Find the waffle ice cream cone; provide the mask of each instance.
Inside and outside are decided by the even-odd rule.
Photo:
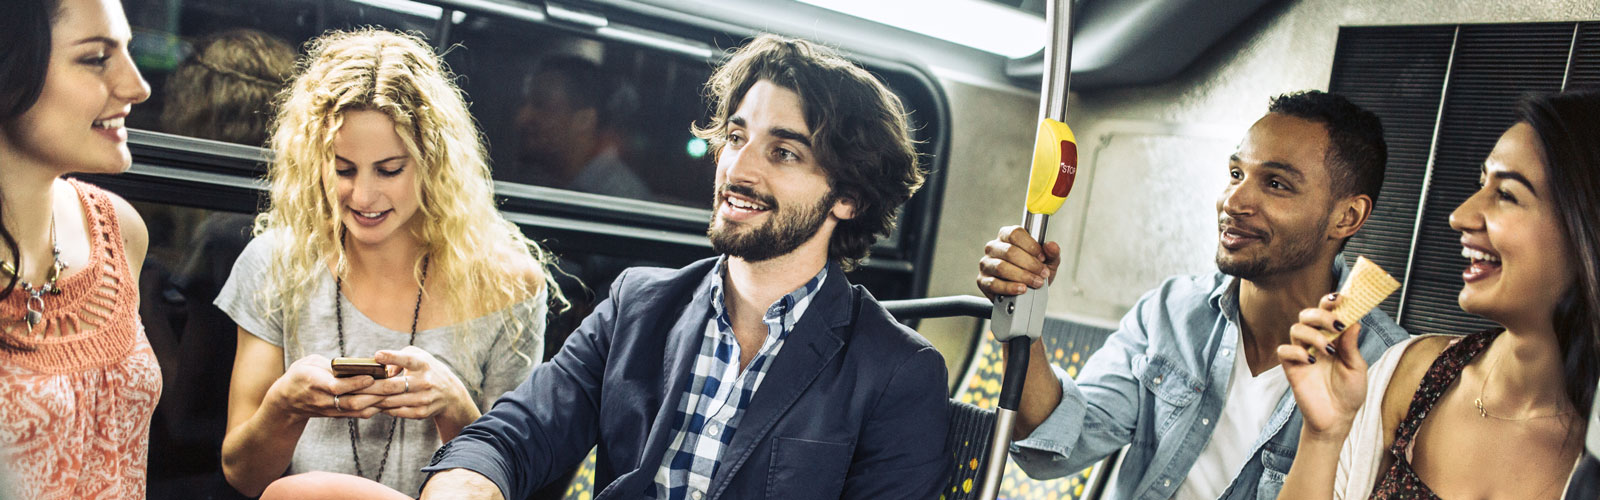
[[[1400,283],[1374,263],[1364,257],[1358,257],[1350,275],[1339,291],[1341,298],[1340,304],[1333,311],[1337,320],[1344,325],[1353,325],[1400,287]]]

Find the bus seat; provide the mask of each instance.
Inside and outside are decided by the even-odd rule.
[[[1106,460],[1077,474],[1051,480],[1035,480],[1030,478],[1013,463],[1008,463],[1000,487],[998,497],[1021,500],[1034,499],[1067,499],[1092,500],[1098,497],[1096,484],[1103,485],[1118,456],[1114,454]],[[1053,316],[1046,318],[1042,339],[1045,344],[1050,361],[1064,370],[1070,376],[1075,377],[1090,355],[1100,348],[1114,329],[1109,325],[1100,325]],[[991,409],[995,407],[1003,372],[1000,344],[988,334],[988,322],[985,321],[976,338],[970,361],[956,389],[954,398],[956,402]],[[1106,470],[1096,474],[1097,468]],[[955,432],[953,419],[951,433]]]
[[[954,462],[946,489],[940,491],[942,500],[969,500],[978,498],[982,487],[983,475],[987,467],[987,453],[991,442],[995,418],[995,411],[951,399],[949,430],[947,434],[946,451],[952,455]]]

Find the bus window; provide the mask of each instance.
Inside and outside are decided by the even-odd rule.
[[[690,124],[701,121],[707,112],[699,91],[712,69],[711,62],[618,42],[587,38],[551,27],[512,19],[479,16],[453,29],[447,60],[463,76],[462,85],[474,103],[473,110],[488,136],[496,180],[700,208],[709,207],[713,170],[707,144],[690,133]]]
[[[150,427],[149,497],[154,498],[243,498],[223,483],[219,470],[221,445],[226,428],[227,398],[218,396],[228,394],[235,347],[235,323],[212,303],[230,274],[234,261],[250,240],[252,214],[184,207],[170,204],[134,201],[133,205],[145,219],[151,239],[140,276],[140,319],[163,372],[163,391]]]
[[[128,122],[129,127],[250,145],[260,145],[266,123],[270,121],[270,98],[293,70],[293,60],[302,44],[327,30],[373,25],[430,36],[443,12],[441,8],[407,0],[276,0],[268,2],[244,2],[228,0],[126,0],[125,9],[135,36],[130,48],[141,73],[152,85],[152,98],[134,108]]]

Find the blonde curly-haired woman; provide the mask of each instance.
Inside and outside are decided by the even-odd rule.
[[[497,212],[482,141],[451,74],[424,41],[414,36],[367,28],[352,32],[331,32],[311,42],[309,54],[281,100],[270,145],[275,155],[269,170],[270,208],[257,219],[255,238],[244,251],[215,303],[238,323],[238,345],[229,397],[228,428],[221,455],[227,481],[244,494],[257,495],[280,476],[312,470],[359,475],[401,491],[416,491],[424,477],[419,471],[437,447],[479,416],[497,397],[526,378],[541,354],[547,300],[562,301],[546,269],[546,253]],[[329,360],[340,357],[372,357],[387,366],[387,378],[334,376]]]

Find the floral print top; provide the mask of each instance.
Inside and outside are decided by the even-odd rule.
[[[1395,457],[1394,463],[1380,479],[1371,496],[1370,500],[1388,500],[1411,499],[1439,500],[1438,496],[1418,477],[1410,462],[1415,436],[1421,424],[1446,390],[1458,379],[1466,365],[1490,345],[1503,329],[1495,328],[1457,339],[1437,357],[1424,376],[1405,417],[1396,429],[1394,441],[1389,450]]]

